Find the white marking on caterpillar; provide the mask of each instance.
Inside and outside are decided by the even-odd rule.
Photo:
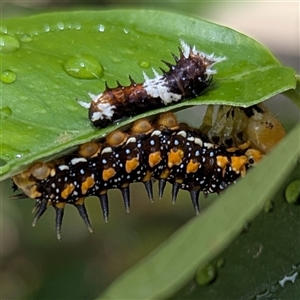
[[[98,107],[99,111],[93,113],[91,117],[91,121],[94,121],[105,118],[111,119],[114,114],[114,109],[116,108],[115,106],[110,104],[111,103],[103,103],[99,102],[97,105],[97,109]]]
[[[178,94],[172,93],[169,91],[168,84],[166,80],[163,76],[161,76],[157,73],[155,74],[159,76],[157,76],[153,79],[151,79],[147,78],[143,84],[143,88],[146,90],[147,94],[154,98],[161,98],[163,103],[167,105],[173,102],[176,102],[182,99],[182,95]]]
[[[71,160],[71,164],[74,165],[80,162],[86,162],[88,161],[84,158],[74,158]]]

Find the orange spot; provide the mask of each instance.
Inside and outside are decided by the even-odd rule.
[[[174,151],[172,148],[168,155],[168,167],[171,168],[174,166],[172,165],[180,165],[180,164],[182,161],[183,155],[184,157],[184,152],[182,150],[178,149]]]
[[[131,129],[131,133],[134,134],[145,134],[149,133],[153,131],[153,128],[149,121],[145,119],[139,119],[141,120],[137,120],[133,125]]]
[[[241,156],[233,156],[231,159],[231,166],[234,172],[236,172],[236,174],[241,174],[242,178],[245,175],[246,171],[245,165],[248,161],[248,160],[247,156],[243,155]]]
[[[67,197],[71,194],[75,187],[72,183],[68,184],[67,184],[63,191],[61,193],[61,198],[66,199],[67,199]]]
[[[139,161],[138,157],[135,157],[130,160],[126,160],[125,168],[127,173],[131,173],[134,170],[139,166]]]
[[[93,157],[99,153],[101,149],[101,144],[94,142],[87,142],[87,143],[80,145],[79,148],[78,152],[80,156],[88,158],[91,157]]]
[[[250,147],[251,145],[251,143],[248,139],[248,141],[238,146],[239,149],[244,150]]]
[[[263,156],[262,153],[258,150],[254,149],[248,149],[245,154],[248,158],[248,160],[252,158],[256,164],[258,162],[262,159]]]
[[[142,181],[145,182],[150,181],[152,179],[152,175],[153,173],[149,171],[148,170],[146,174],[143,178]]]
[[[102,178],[104,181],[108,181],[111,178],[116,174],[116,172],[114,168],[110,168],[103,170],[102,174]]]
[[[234,152],[238,151],[240,149],[236,147],[230,147],[232,148],[227,148],[226,151],[231,153]]]
[[[160,178],[164,179],[168,178],[169,174],[170,174],[170,170],[168,169],[166,169],[161,173]]]
[[[160,153],[161,155],[160,151],[156,151],[156,152],[150,154],[148,160],[148,162],[151,168],[155,166],[160,163],[160,162],[162,159]]]
[[[30,198],[34,198],[33,199],[40,197],[42,195],[41,193],[37,191],[37,187],[36,185],[32,187],[31,190],[31,194]]]
[[[225,156],[217,156],[217,164],[221,169],[222,167],[222,174],[223,178],[225,176],[226,168],[226,167],[229,162],[228,158]]]
[[[127,134],[119,130],[115,130],[106,137],[106,141],[109,145],[113,147],[115,146],[119,146],[125,143],[127,139]]]
[[[76,202],[75,200],[74,205],[84,205],[85,197],[83,197],[79,198]]]
[[[165,113],[162,113],[158,118],[156,122],[156,127],[160,129],[168,128],[171,129],[177,129],[179,125],[176,117],[173,113],[169,112]]]
[[[187,165],[186,170],[187,173],[194,173],[199,169],[200,163],[195,161],[196,160],[191,159]]]
[[[95,183],[94,179],[91,177],[87,177],[85,181],[83,182],[82,183],[81,188],[82,194],[86,194],[89,188],[93,187]]]
[[[58,202],[52,205],[55,206],[57,208],[64,209],[65,208],[65,204],[67,203],[64,202]]]

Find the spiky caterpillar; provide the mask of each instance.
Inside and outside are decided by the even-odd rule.
[[[126,210],[129,211],[130,204],[129,185],[133,182],[144,182],[149,198],[153,200],[152,187],[153,178],[159,181],[159,198],[163,193],[166,182],[170,182],[173,186],[172,193],[172,201],[175,202],[179,188],[189,191],[194,208],[198,215],[200,209],[198,202],[199,193],[219,193],[241,176],[244,176],[248,168],[254,163],[260,160],[262,152],[259,148],[265,148],[266,142],[275,144],[282,136],[282,125],[268,112],[256,106],[245,110],[237,108],[227,107],[220,109],[216,120],[212,122],[212,110],[210,106],[199,130],[191,127],[184,123],[179,124],[175,116],[171,113],[162,114],[152,123],[144,119],[135,122],[131,128],[124,132],[117,130],[108,135],[104,141],[98,142],[89,142],[82,145],[74,152],[61,158],[48,162],[38,162],[22,173],[13,177],[14,182],[27,196],[36,200],[34,226],[50,204],[56,211],[56,228],[59,239],[65,204],[69,203],[74,205],[91,232],[92,230],[84,203],[86,197],[92,195],[98,196],[103,210],[104,220],[108,219],[108,203],[107,190],[117,188],[121,190]],[[258,140],[258,147],[252,147],[248,139],[257,138],[256,127],[261,127],[262,132],[272,128],[267,139]],[[266,120],[269,125],[265,128]],[[253,127],[253,122],[257,122]]]
[[[106,84],[106,90],[102,93],[95,95],[90,94],[92,100],[90,104],[83,101],[78,101],[78,103],[89,110],[89,117],[94,126],[99,127],[106,127],[114,121],[124,117],[128,117],[178,102],[182,100],[194,98],[200,95],[204,89],[208,87],[212,79],[212,75],[217,71],[212,69],[213,65],[227,59],[224,57],[216,57],[213,55],[208,55],[199,51],[194,47],[188,46],[185,42],[181,41],[180,55],[179,59],[173,54],[176,63],[173,65],[167,62],[163,61],[169,68],[169,72],[162,69],[163,75],[159,75],[153,68],[155,78],[149,79],[145,73],[143,73],[145,81],[142,83],[137,83],[130,77],[131,84],[128,86],[122,86],[119,82],[116,88],[109,88]]]

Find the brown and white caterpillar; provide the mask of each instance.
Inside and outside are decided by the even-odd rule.
[[[224,61],[227,57],[217,57],[212,54],[208,55],[199,51],[195,47],[191,47],[181,40],[180,56],[179,58],[174,55],[175,65],[163,61],[169,68],[168,72],[162,69],[163,74],[159,75],[153,68],[155,78],[149,79],[145,73],[143,73],[145,81],[142,83],[137,83],[130,77],[131,84],[128,86],[122,86],[119,82],[116,88],[109,88],[106,84],[106,91],[97,95],[89,94],[92,100],[90,103],[82,101],[78,101],[79,104],[89,110],[89,117],[94,126],[99,127],[106,127],[114,121],[118,120],[124,117],[128,117],[184,100],[194,98],[200,95],[210,84],[213,76],[217,71],[211,68],[217,63]]]

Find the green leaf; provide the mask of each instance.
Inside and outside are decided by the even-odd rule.
[[[203,266],[223,250],[241,231],[246,222],[252,219],[263,207],[267,200],[271,200],[285,179],[296,165],[300,157],[300,151],[299,146],[295,141],[299,140],[300,132],[300,125],[299,123],[271,154],[264,158],[262,162],[234,187],[230,188],[215,202],[198,217],[193,219],[186,225],[182,227],[169,239],[162,244],[156,251],[134,267],[126,272],[117,280],[101,295],[98,299],[164,299],[178,289],[194,275],[197,266]],[[242,199],[236,195],[243,195]]]
[[[245,106],[260,102],[276,94],[295,88],[294,70],[282,66],[269,51],[252,39],[231,29],[197,19],[165,12],[137,10],[117,10],[115,11],[88,11],[53,13],[3,21],[1,31],[1,80],[1,135],[0,174],[2,180],[19,172],[34,161],[60,155],[71,150],[74,146],[92,139],[101,137],[116,128],[140,117],[129,119],[122,123],[102,130],[97,130],[92,127],[87,117],[87,111],[78,105],[76,99],[90,101],[87,92],[97,94],[104,90],[105,80],[112,87],[116,85],[116,80],[127,86],[129,74],[138,82],[143,82],[142,71],[146,72],[149,77],[153,76],[151,68],[164,67],[160,59],[173,62],[171,53],[178,54],[179,39],[183,39],[202,51],[228,57],[228,61],[216,65],[218,73],[214,78],[213,85],[201,97],[142,115],[149,116],[161,111],[181,108],[187,106],[211,103]],[[82,73],[74,77],[78,71],[78,59],[80,64],[82,58],[89,66]]]

